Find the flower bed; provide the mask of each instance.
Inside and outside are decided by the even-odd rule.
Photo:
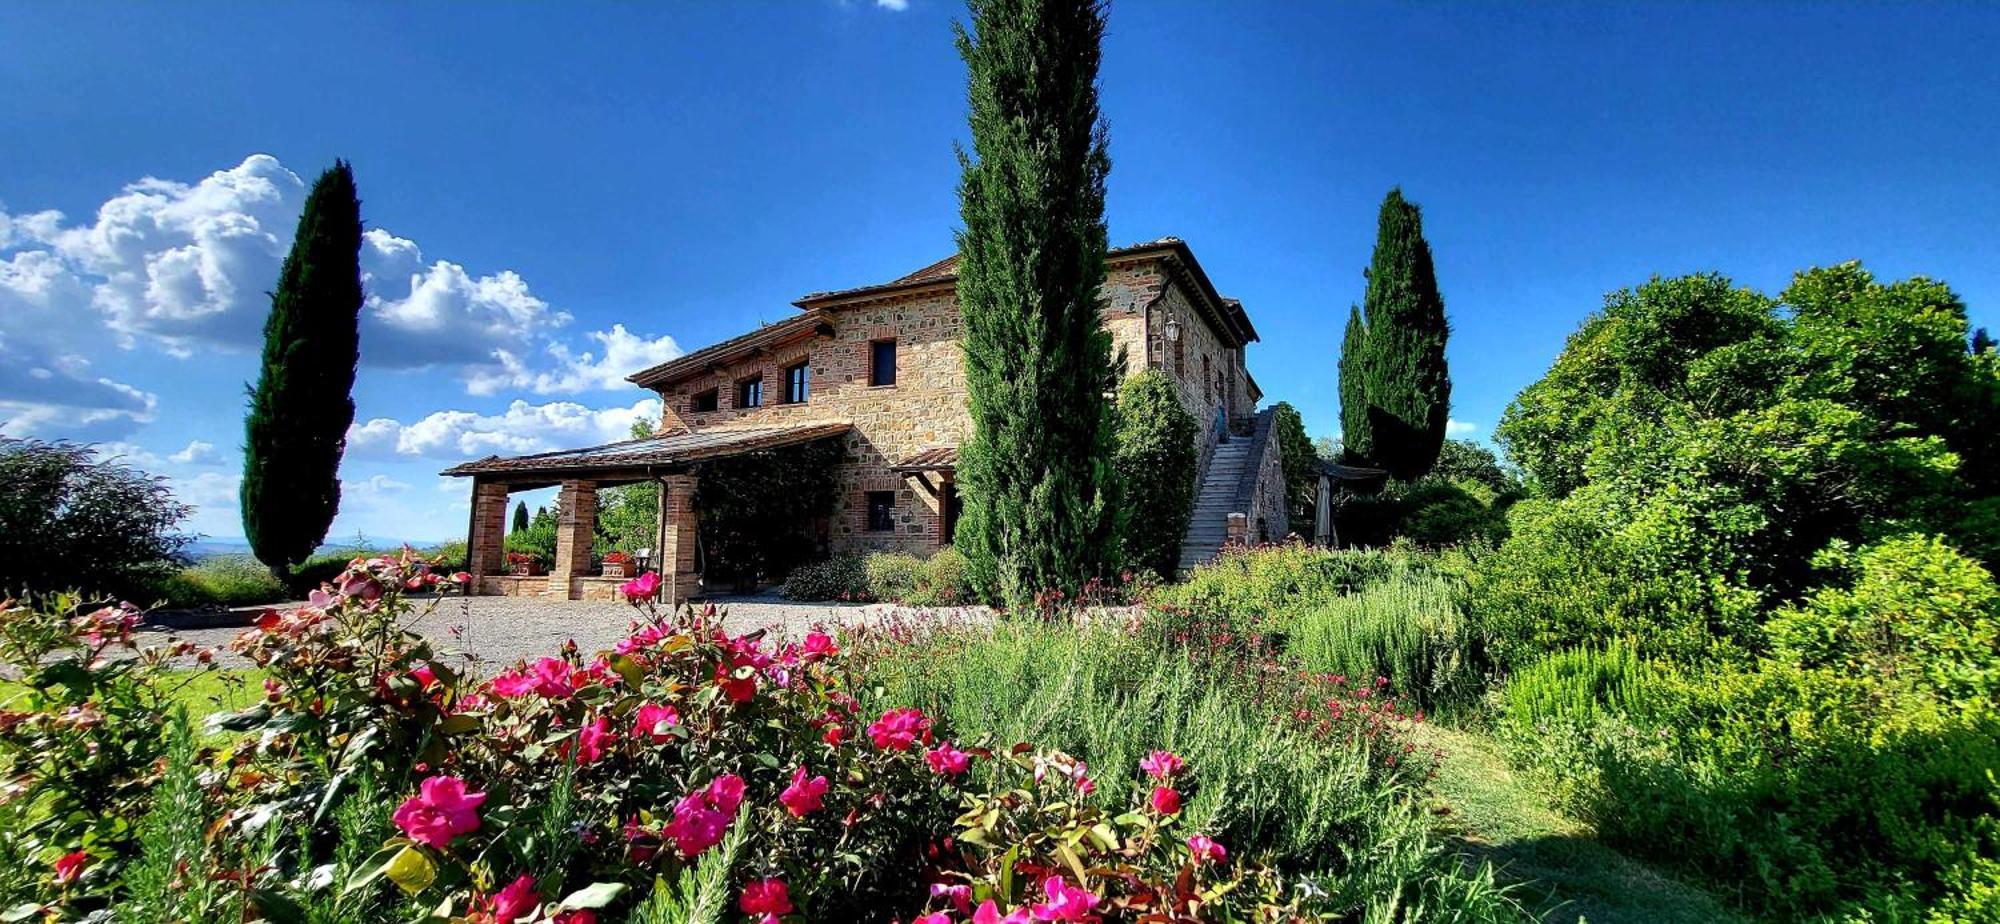
[[[1255,836],[1232,815],[1213,810],[1240,769],[1156,746],[1095,766],[1063,748],[983,735],[968,741],[937,711],[882,700],[868,671],[889,664],[878,636],[858,639],[872,654],[853,657],[850,642],[817,631],[794,643],[724,633],[715,610],[664,612],[651,605],[657,575],[629,582],[634,631],[611,650],[587,655],[571,647],[479,680],[407,628],[417,614],[403,592],[468,580],[439,575],[410,555],[361,561],[296,611],[269,613],[233,646],[265,671],[265,702],[218,719],[217,727],[242,733],[227,745],[169,755],[164,777],[209,785],[163,786],[156,751],[90,767],[121,797],[119,817],[147,816],[154,787],[193,800],[172,808],[185,838],[130,837],[130,828],[88,808],[45,819],[27,844],[27,872],[0,880],[7,902],[60,921],[111,909],[155,909],[164,919],[439,920],[469,924],[686,920],[705,907],[716,920],[990,922],[1113,920],[1290,920],[1343,908]],[[35,623],[86,648],[91,632],[130,642],[131,613]],[[1372,722],[1313,707],[1290,721],[1360,730]],[[8,769],[44,795],[66,785],[17,757]],[[141,719],[134,709],[109,730],[133,736]],[[109,822],[128,831],[122,840],[99,830]]]

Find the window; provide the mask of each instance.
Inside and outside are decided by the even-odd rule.
[[[866,493],[866,502],[867,530],[875,532],[894,531],[893,511],[895,495],[893,491],[871,491]]]
[[[754,408],[762,405],[762,375],[740,381],[737,386],[737,408]]]
[[[897,342],[892,339],[871,342],[870,386],[894,386],[897,381]]]
[[[690,406],[692,411],[696,413],[711,412],[718,410],[718,393],[717,389],[712,388],[692,396]]]
[[[785,387],[784,402],[790,404],[807,403],[810,393],[810,362],[803,362],[785,369]]]

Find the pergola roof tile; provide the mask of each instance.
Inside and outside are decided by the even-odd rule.
[[[739,453],[790,445],[842,434],[851,429],[851,424],[841,419],[790,423],[718,426],[591,447],[512,457],[492,456],[448,468],[441,474],[458,477],[496,474],[519,475],[557,475],[650,466],[670,466]]]

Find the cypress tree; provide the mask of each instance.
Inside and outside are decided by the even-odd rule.
[[[525,502],[517,502],[512,518],[511,532],[519,532],[528,528],[529,524],[529,517]]]
[[[1420,209],[1392,188],[1381,205],[1376,241],[1363,306],[1351,309],[1340,360],[1343,442],[1351,459],[1387,469],[1395,478],[1410,480],[1430,471],[1442,447],[1450,408],[1450,381],[1444,351],[1449,330],[1429,248],[1422,233]]]
[[[1088,578],[1109,572],[1116,563],[1111,445],[1115,428],[1108,394],[1114,383],[1110,338],[1101,328],[1099,294],[1107,245],[1103,208],[1109,161],[1095,85],[1105,24],[1100,4],[1091,0],[970,0],[971,31],[955,26],[959,51],[968,66],[972,151],[959,150],[961,217],[957,293],[965,324],[964,353],[973,433],[961,450],[958,476],[966,507],[957,533],[974,585],[1008,603],[1021,604],[1047,588],[1074,591]]]
[[[290,252],[283,264],[266,324],[260,378],[250,393],[240,497],[245,534],[256,557],[283,580],[322,543],[340,504],[338,468],[355,408],[351,396],[359,350],[358,320],[363,298],[358,258],[363,228],[350,164],[339,161],[317,179],[305,203]]]

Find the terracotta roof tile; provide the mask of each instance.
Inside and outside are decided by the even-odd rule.
[[[490,456],[447,469],[440,474],[459,477],[484,474],[571,474],[598,470],[673,465],[805,442],[848,432],[852,426],[847,421],[820,421],[798,423],[719,426],[586,448],[511,457]]]

